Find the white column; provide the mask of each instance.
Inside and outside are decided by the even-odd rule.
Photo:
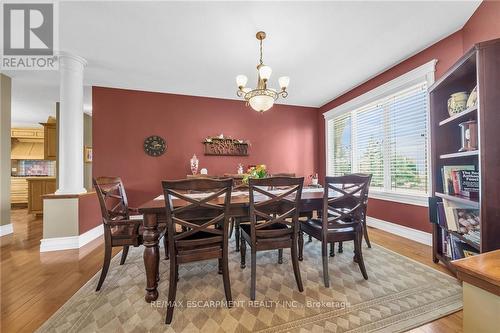
[[[86,192],[83,183],[83,172],[84,168],[83,161],[83,71],[87,63],[85,59],[74,55],[64,53],[59,55],[60,91],[60,107],[58,123],[58,159],[59,163],[58,178],[59,187],[55,194],[76,194]]]

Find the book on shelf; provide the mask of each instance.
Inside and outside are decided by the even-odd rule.
[[[458,188],[461,195],[468,197],[477,197],[479,192],[479,171],[464,170],[460,170],[457,175],[458,179]]]
[[[450,234],[449,237],[451,259],[455,260],[479,254],[478,250],[477,250],[468,244],[460,240],[459,238],[452,234]]]
[[[475,230],[462,235],[464,238],[473,243],[478,245],[479,247],[480,241],[480,234],[479,230]]]
[[[453,208],[454,218],[455,216],[455,222],[459,233],[464,235],[473,232],[479,232],[480,224],[480,212],[478,209],[464,208]]]
[[[461,206],[455,202],[444,199],[442,202],[437,202],[436,205],[437,222],[444,230],[458,233],[470,242],[479,246],[480,242],[480,212],[478,209],[465,207]]]
[[[444,231],[443,232],[443,236],[441,242],[441,248],[443,256],[448,257],[450,257],[451,250],[449,234],[446,230]]]
[[[475,169],[476,169],[474,165],[456,165],[454,166],[443,166],[441,172],[442,170],[443,189],[443,193],[451,195],[462,195],[469,196],[467,191],[462,190],[461,183],[461,171],[469,171],[476,172]],[[472,182],[466,183],[470,186],[472,186]],[[468,174],[472,179],[472,175]]]

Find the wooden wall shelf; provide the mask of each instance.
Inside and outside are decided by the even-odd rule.
[[[467,116],[473,116],[474,114],[477,110],[477,105],[471,107],[466,110],[455,115],[447,118],[440,122],[439,121],[439,126],[442,126],[449,123],[453,122],[457,120],[461,120]]]
[[[472,208],[480,208],[480,204],[479,201],[471,199],[467,197],[466,197],[455,195],[446,194],[438,192],[435,192],[435,196],[452,201],[465,205],[466,205]]]
[[[469,151],[453,153],[440,155],[440,159],[447,159],[454,158],[467,157],[480,155],[478,150],[473,150],[475,151]]]

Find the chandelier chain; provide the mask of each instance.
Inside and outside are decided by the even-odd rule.
[[[260,40],[260,65],[264,64],[263,63],[263,51],[262,40]]]

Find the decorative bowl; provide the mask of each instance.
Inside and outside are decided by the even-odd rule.
[[[465,110],[466,110],[467,106],[467,102],[469,95],[467,92],[459,92],[452,94],[448,100],[448,112],[450,116],[452,116]]]

